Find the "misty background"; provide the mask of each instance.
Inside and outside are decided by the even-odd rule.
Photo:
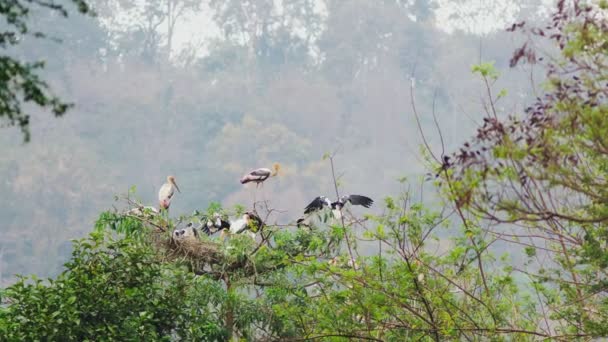
[[[509,95],[498,102],[504,113],[519,113],[530,101],[536,80],[530,67],[508,68],[510,55],[526,37],[503,30],[517,20],[543,21],[551,1],[501,0],[146,0],[92,0],[97,16],[93,18],[72,14],[67,20],[51,10],[31,13],[32,29],[44,31],[62,42],[28,37],[9,54],[28,61],[47,60],[44,76],[58,95],[77,105],[61,119],[32,107],[32,142],[23,145],[19,129],[1,129],[0,182],[0,285],[13,282],[15,273],[50,276],[58,273],[71,251],[70,239],[83,237],[90,232],[99,213],[118,205],[113,196],[123,194],[133,185],[144,204],[157,206],[157,190],[169,174],[174,174],[182,192],[176,194],[171,207],[171,215],[188,214],[215,201],[227,207],[235,204],[252,205],[254,187],[243,187],[238,180],[249,169],[282,163],[282,175],[267,182],[257,196],[266,198],[274,208],[284,211],[283,222],[298,218],[304,206],[317,195],[334,193],[329,163],[321,157],[327,152],[338,151],[335,161],[343,192],[364,194],[376,199],[375,212],[382,211],[382,197],[398,194],[404,187],[396,180],[405,176],[417,181],[426,173],[420,151],[421,139],[412,109],[410,91],[412,87],[421,124],[434,151],[441,153],[441,144],[433,119],[433,107],[448,150],[453,149],[473,134],[482,117],[486,90],[480,79],[471,74],[471,65],[491,60],[503,73],[495,87],[507,89]]]

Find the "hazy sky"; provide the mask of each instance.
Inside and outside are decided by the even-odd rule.
[[[515,21],[518,15],[522,12],[527,16],[541,15],[546,14],[546,10],[554,0],[452,0],[433,0],[434,4],[435,26],[441,30],[449,34],[459,31],[479,35],[486,35],[503,29]],[[199,57],[208,54],[208,44],[210,40],[220,36],[220,30],[211,18],[212,11],[204,4],[202,9],[199,13],[186,15],[176,24],[174,39],[174,55],[179,54],[184,48],[195,47]],[[116,15],[102,17],[102,23],[112,30],[117,32],[129,29],[138,25],[142,18],[138,9],[142,7],[144,0],[136,0],[135,4],[139,4],[129,11],[115,11]],[[323,0],[318,0],[316,9],[321,15],[326,14],[327,10]],[[277,11],[281,11],[282,5],[282,0],[274,0]],[[117,8],[118,0],[109,0],[110,6]],[[301,26],[294,28],[294,34],[298,34],[297,30],[306,30]],[[164,30],[164,24],[159,26],[159,30]],[[415,20],[415,16],[410,16],[410,20]]]

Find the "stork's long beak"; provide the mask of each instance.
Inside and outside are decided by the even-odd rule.
[[[174,180],[173,182],[172,182],[175,187],[177,190],[177,191],[181,193],[181,192],[178,186]]]

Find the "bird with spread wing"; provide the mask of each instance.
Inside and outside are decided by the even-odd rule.
[[[305,207],[304,214],[310,214],[317,211],[321,210],[325,207],[331,208],[333,216],[337,219],[341,219],[342,215],[341,211],[344,206],[348,203],[355,205],[360,205],[368,209],[373,204],[373,200],[365,195],[348,195],[342,196],[337,200],[332,202],[328,197],[324,196],[318,196],[310,203]]]

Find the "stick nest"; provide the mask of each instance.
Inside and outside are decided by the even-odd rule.
[[[163,260],[168,262],[177,261],[184,261],[189,262],[194,271],[202,271],[208,265],[219,264],[223,262],[224,256],[218,243],[209,241],[204,241],[194,237],[187,239],[177,240],[163,232],[155,231],[152,235],[153,242],[160,254]]]

